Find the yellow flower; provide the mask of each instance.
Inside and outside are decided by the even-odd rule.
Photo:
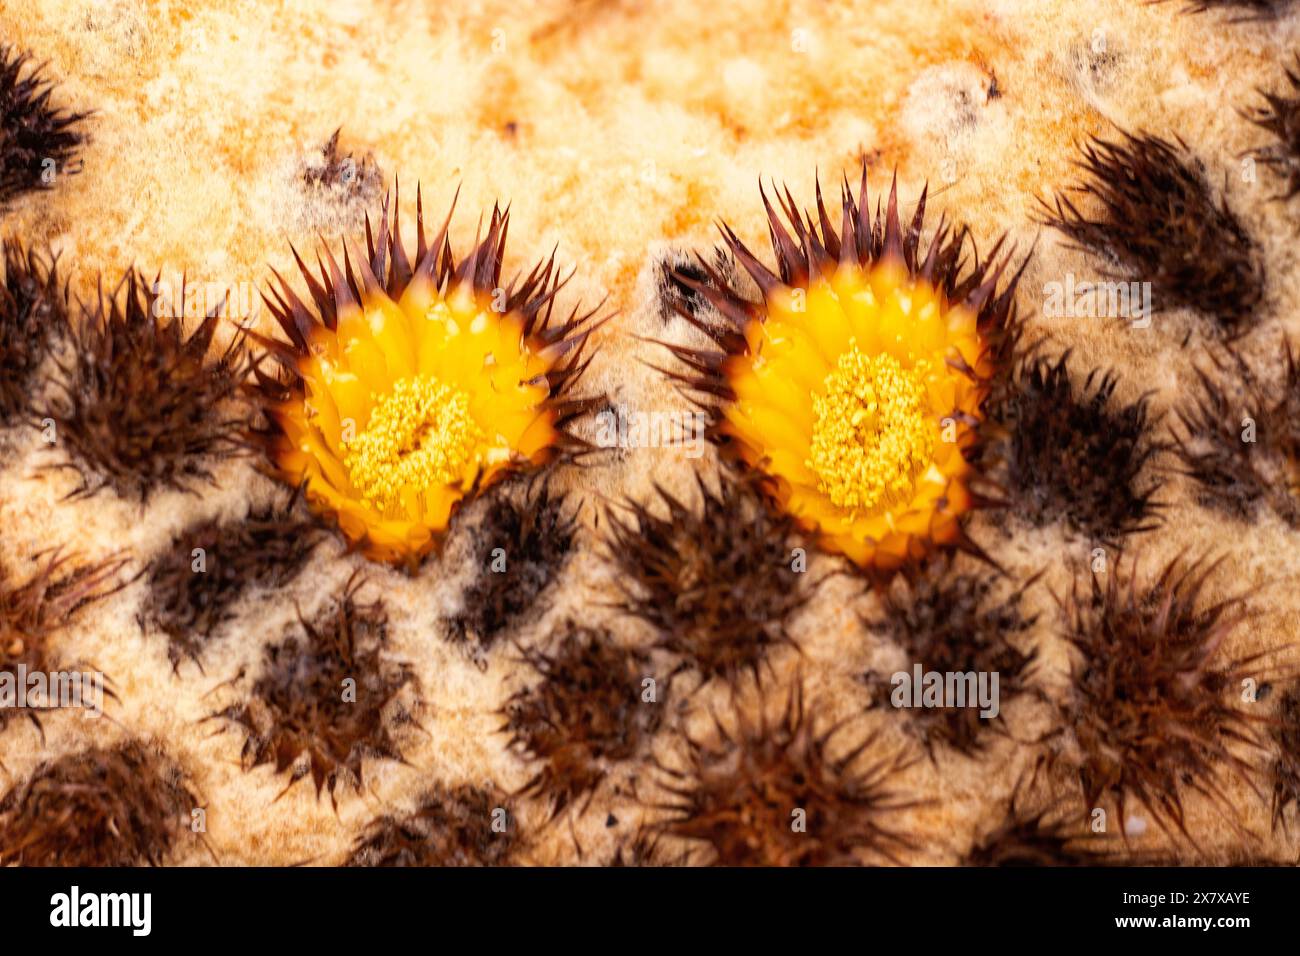
[[[765,198],[779,275],[766,269],[726,226],[721,229],[729,251],[759,285],[762,301],[748,300],[702,259],[707,280],[677,277],[712,303],[726,321],[719,328],[689,315],[723,350],[672,349],[695,371],[679,376],[699,392],[722,397],[715,434],[748,464],[767,473],[775,500],[825,545],[871,571],[890,572],[942,545],[971,546],[961,528],[959,517],[979,501],[969,488],[979,447],[978,428],[991,377],[1003,367],[1014,342],[1013,278],[1000,297],[993,294],[1005,261],[991,272],[977,263],[971,275],[961,278],[964,229],[951,236],[942,223],[923,260],[918,258],[925,195],[906,235],[899,224],[895,187],[884,218],[868,216],[864,168],[860,205],[845,184],[840,233],[832,228],[817,187],[820,228],[798,214],[788,193],[781,201],[790,232]]]
[[[257,434],[276,474],[286,482],[303,483],[310,506],[334,520],[348,540],[374,560],[412,565],[436,546],[461,501],[512,472],[543,464],[570,441],[562,428],[588,404],[566,393],[587,365],[580,358],[596,310],[550,325],[554,296],[565,283],[550,260],[502,289],[499,282],[508,215],[494,208],[486,236],[458,266],[448,245],[446,221],[432,245],[425,242],[422,200],[417,200],[420,234],[413,267],[401,239],[395,204],[390,234],[387,202],[377,245],[367,221],[367,257],[358,259],[356,273],[346,245],[344,271],[328,250],[319,281],[297,260],[310,292],[310,306],[283,280],[268,304],[288,342],[257,336],[288,375],[258,375],[258,389],[268,427]]]

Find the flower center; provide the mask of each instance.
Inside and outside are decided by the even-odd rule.
[[[813,396],[815,419],[808,465],[818,476],[820,489],[838,507],[877,513],[911,497],[917,478],[929,464],[935,443],[935,429],[927,416],[928,396],[925,381],[932,371],[931,362],[921,359],[909,370],[890,354],[864,355],[854,342],[825,379],[825,394]]]
[[[459,480],[483,434],[469,413],[469,396],[462,390],[444,384],[431,375],[399,379],[375,405],[365,430],[349,443],[343,460],[352,482],[365,500],[384,513],[400,504],[403,492],[420,492],[437,485],[447,485]]]

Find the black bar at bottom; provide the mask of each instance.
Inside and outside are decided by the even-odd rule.
[[[148,939],[167,943],[339,945],[416,938],[437,947],[475,942],[567,948],[586,941],[599,946],[716,942],[772,945],[783,937],[815,950],[846,938],[868,944],[945,940],[978,944],[1013,940],[1021,933],[1040,933],[1039,941],[1198,935],[1224,943],[1258,931],[1276,935],[1293,929],[1300,874],[1296,869],[1181,869],[1021,870],[902,869],[809,871],[528,869],[508,870],[175,869],[165,870],[0,870],[0,895],[6,944],[32,937],[99,936],[132,945]]]

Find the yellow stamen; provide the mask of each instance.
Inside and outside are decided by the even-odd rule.
[[[343,460],[351,480],[365,500],[384,513],[401,504],[403,492],[418,492],[459,481],[484,435],[469,413],[469,397],[465,391],[447,386],[429,374],[397,380],[386,395],[372,397],[376,402],[365,430],[349,444]]]
[[[922,359],[907,369],[890,353],[865,355],[854,342],[825,379],[825,394],[812,396],[815,421],[807,464],[819,478],[819,488],[838,507],[876,514],[912,497],[917,477],[928,467],[935,446],[935,426],[928,417],[926,380],[933,370],[929,361]]]

